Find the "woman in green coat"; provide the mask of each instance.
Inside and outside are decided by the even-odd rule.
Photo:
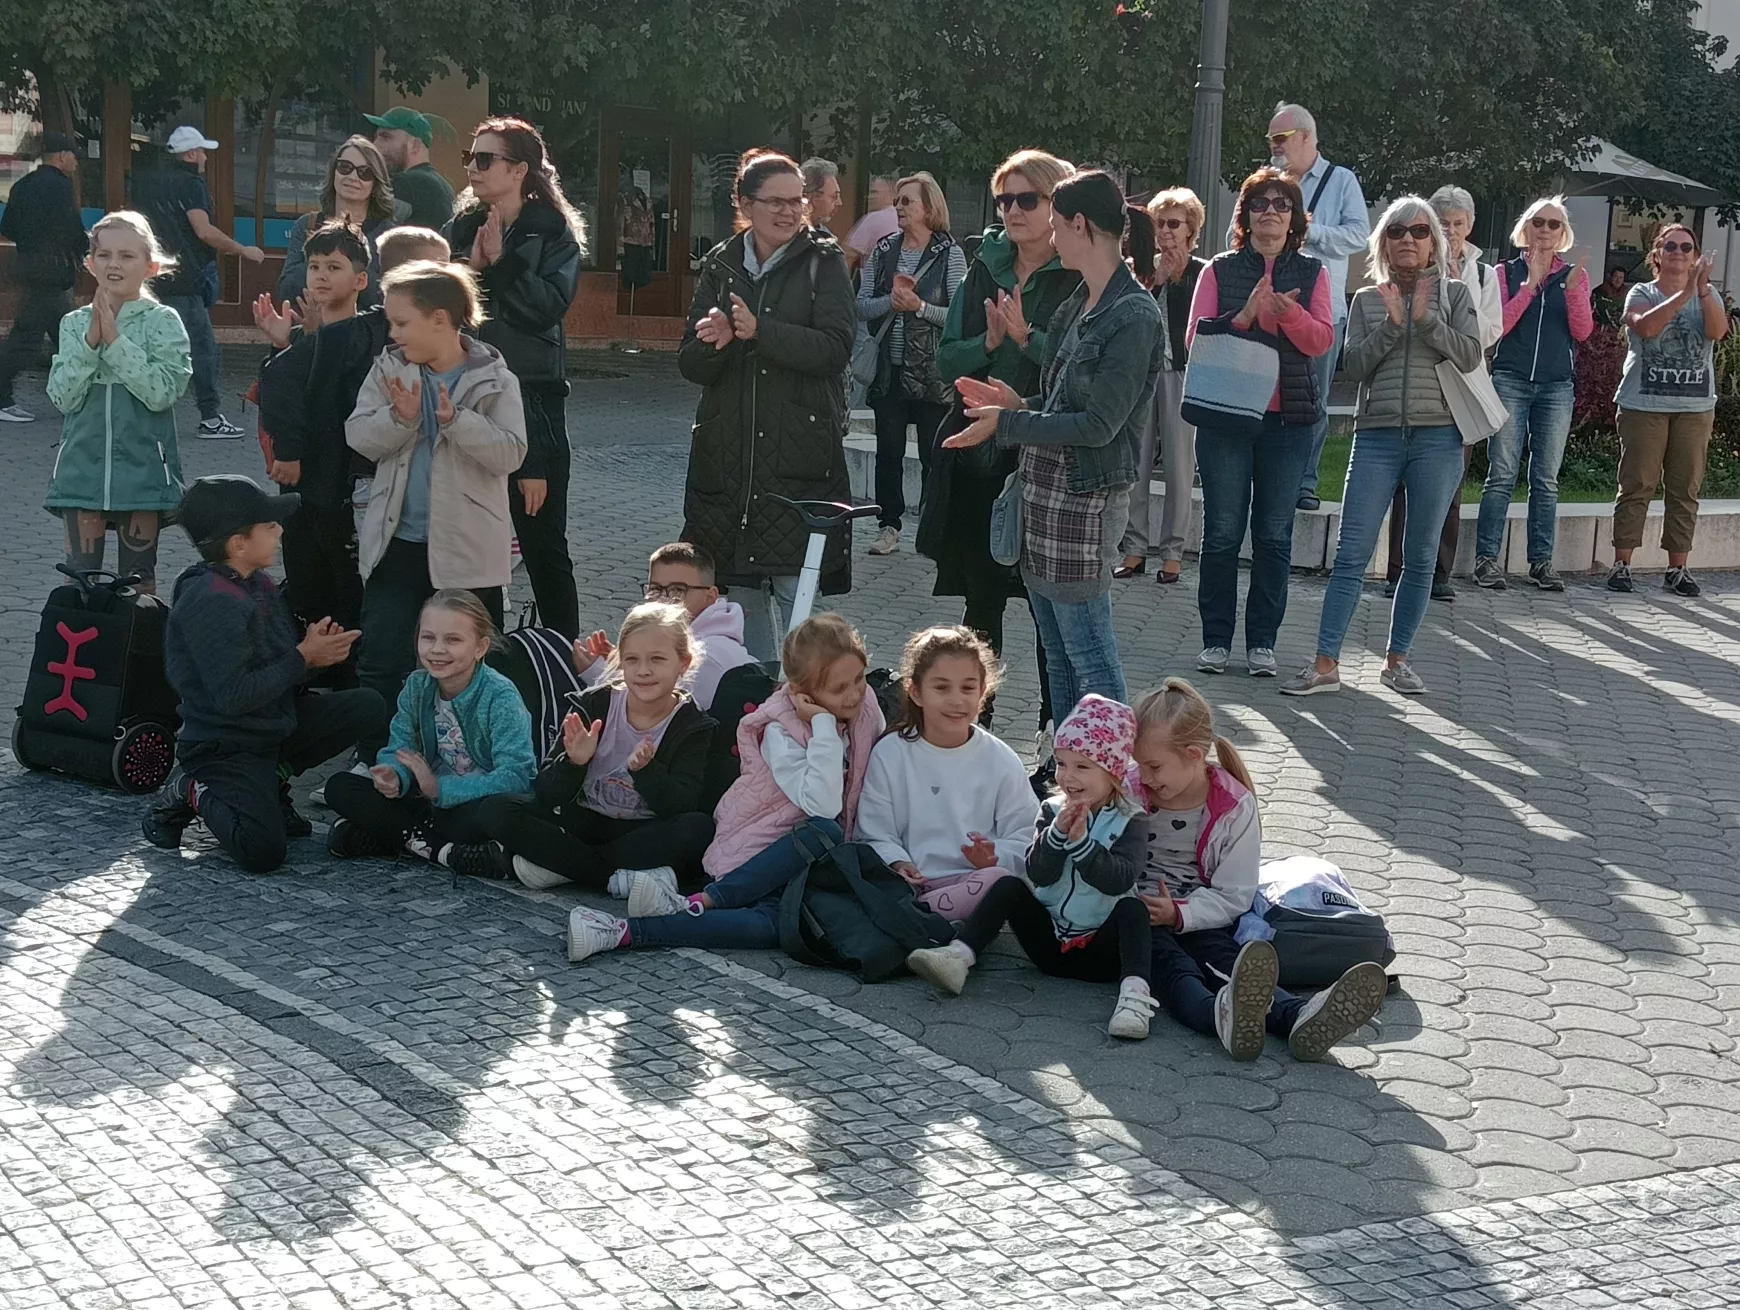
[[[186,389],[192,374],[189,340],[179,314],[152,298],[144,286],[168,264],[144,216],[119,210],[104,217],[93,227],[87,266],[98,284],[91,304],[64,316],[47,387],[49,399],[64,415],[61,443],[44,506],[66,523],[68,565],[79,570],[102,569],[108,528],[115,528],[118,545],[117,573],[139,575],[139,590],[154,593],[157,546],[164,515],[178,504],[183,488],[173,407]]]
[[[1050,198],[1054,188],[1074,171],[1071,165],[1039,150],[1023,150],[1001,163],[990,180],[1004,226],[988,229],[964,281],[952,300],[937,355],[939,374],[950,383],[964,376],[1005,381],[1020,395],[1037,392],[1048,324],[1055,310],[1080,284],[1080,274],[1062,267],[1051,244]],[[988,443],[970,450],[938,450],[929,477],[916,548],[938,566],[933,595],[965,597],[964,625],[977,631],[1001,655],[1006,601],[1026,595],[1016,567],[998,564],[989,553],[989,525],[992,504],[1016,463],[1016,451]],[[1036,640],[1041,694],[1040,728],[1052,720],[1043,650]],[[966,426],[958,401],[944,429],[952,433]]]

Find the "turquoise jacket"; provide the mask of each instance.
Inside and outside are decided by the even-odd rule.
[[[188,386],[192,371],[188,335],[177,312],[154,300],[144,298],[122,305],[117,319],[118,341],[93,349],[86,342],[92,312],[87,305],[64,316],[46,390],[52,403],[65,415],[61,442],[45,502],[46,510],[173,510],[184,490],[173,408]]]
[[[477,768],[465,776],[442,772],[437,758],[435,710],[439,687],[428,672],[420,668],[410,675],[400,693],[386,746],[379,753],[376,763],[394,768],[399,773],[403,794],[411,794],[416,786],[410,771],[396,759],[396,752],[409,749],[422,755],[436,774],[440,794],[432,799],[437,807],[450,808],[490,795],[529,792],[535,772],[530,716],[513,682],[481,662],[469,686],[452,702],[466,746]]]

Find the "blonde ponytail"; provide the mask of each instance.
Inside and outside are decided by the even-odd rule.
[[[1216,736],[1213,741],[1216,759],[1220,767],[1255,796],[1255,786],[1239,751],[1225,736]]]
[[[1153,729],[1162,733],[1166,745],[1173,750],[1198,749],[1206,757],[1212,749],[1218,765],[1254,795],[1255,789],[1248,770],[1239,752],[1227,738],[1216,733],[1213,708],[1197,689],[1184,679],[1173,677],[1165,680],[1161,687],[1141,696],[1134,705],[1139,733]]]

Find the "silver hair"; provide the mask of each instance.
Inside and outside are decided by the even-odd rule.
[[[1468,215],[1471,222],[1477,215],[1472,195],[1464,188],[1451,184],[1442,186],[1431,195],[1429,202],[1441,219],[1446,218],[1450,212],[1462,212]]]
[[[812,157],[803,161],[800,167],[803,177],[803,188],[806,194],[820,193],[829,177],[837,179],[840,175],[839,166],[833,161],[819,157]]]
[[[1529,205],[1518,219],[1510,234],[1510,240],[1513,246],[1523,248],[1527,246],[1530,223],[1532,219],[1547,209],[1555,209],[1564,221],[1557,250],[1561,254],[1571,249],[1575,240],[1565,196],[1561,194],[1539,199]]]
[[[1280,102],[1276,106],[1270,120],[1285,115],[1289,117],[1297,128],[1301,128],[1310,134],[1315,140],[1318,136],[1317,126],[1313,115],[1301,105],[1289,102]]]
[[[1391,281],[1391,268],[1388,256],[1385,233],[1390,226],[1397,223],[1411,224],[1424,218],[1432,231],[1433,261],[1441,271],[1448,268],[1447,241],[1438,214],[1427,200],[1417,195],[1405,195],[1392,202],[1373,226],[1369,247],[1369,266],[1375,283],[1381,285]]]

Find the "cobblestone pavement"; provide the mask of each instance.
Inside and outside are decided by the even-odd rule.
[[[1347,692],[1295,703],[1242,676],[1203,680],[1259,780],[1270,849],[1335,859],[1396,930],[1401,984],[1375,1025],[1323,1066],[1293,1065],[1279,1048],[1247,1067],[1161,1017],[1148,1043],[1115,1046],[1103,1031],[1108,992],[1041,978],[1009,950],[995,951],[960,999],[941,1000],[915,981],[870,987],[758,953],[647,952],[566,966],[558,942],[568,898],[464,883],[406,865],[337,864],[303,841],[281,877],[246,879],[193,836],[180,858],[141,844],[135,800],[0,765],[0,987],[0,1306],[843,1306],[993,1305],[1698,1307],[1740,1304],[1740,1067],[1734,1057],[1740,962],[1734,868],[1740,581],[1713,577],[1701,602],[1574,587],[1566,597],[1472,593],[1433,608],[1416,653],[1432,694],[1406,703],[1376,686],[1387,608],[1369,593],[1350,633]],[[634,596],[646,551],[676,530],[689,392],[670,382],[669,359],[607,357],[576,382],[573,520],[587,609],[604,625]],[[0,548],[0,704],[14,705],[58,538],[39,506],[55,433],[48,424],[0,431],[11,530]],[[1118,635],[1133,687],[1188,668],[1197,645],[1189,591],[1133,582],[1117,593]],[[912,625],[954,612],[929,596],[929,566],[907,554],[858,562],[858,588],[841,604],[887,661]],[[999,725],[1021,747],[1036,706],[1030,635],[1014,618]],[[1283,664],[1308,655],[1322,584],[1301,577],[1281,642]],[[187,442],[190,473],[258,468],[248,444]],[[191,554],[171,540],[165,577]]]

